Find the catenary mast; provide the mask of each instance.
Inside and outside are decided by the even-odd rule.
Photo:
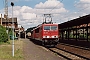
[[[9,24],[8,15],[8,0],[5,0],[4,3],[5,4],[4,13],[5,25],[7,32],[8,34],[9,26],[6,25],[6,23]],[[8,29],[7,30],[7,28],[8,28]]]
[[[7,20],[8,14],[8,0],[5,0],[5,12],[4,16]]]

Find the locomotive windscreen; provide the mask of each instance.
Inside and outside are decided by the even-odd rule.
[[[57,26],[44,26],[44,30],[57,30]]]
[[[57,26],[51,26],[51,30],[57,30]]]

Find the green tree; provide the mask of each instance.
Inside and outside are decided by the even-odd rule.
[[[7,42],[8,40],[8,33],[7,35],[6,31],[5,27],[4,27],[0,25],[0,42]]]

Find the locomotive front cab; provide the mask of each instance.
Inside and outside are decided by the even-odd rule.
[[[57,43],[59,41],[58,36],[58,25],[56,24],[45,24],[47,25],[43,25],[43,40],[45,43],[52,44]]]

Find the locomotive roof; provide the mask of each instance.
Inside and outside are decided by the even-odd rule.
[[[36,28],[35,27],[32,31],[40,27],[41,25],[42,24],[38,25]]]
[[[53,24],[50,23],[46,24],[41,24],[37,26],[37,27],[32,30],[32,31],[44,25],[59,25],[57,24]]]
[[[57,24],[42,24],[45,25],[59,25]]]

